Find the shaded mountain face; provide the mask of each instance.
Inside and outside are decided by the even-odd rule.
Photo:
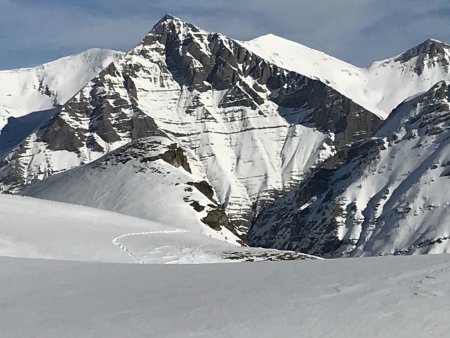
[[[331,170],[323,168],[317,170],[297,188],[277,200],[260,213],[250,230],[248,237],[251,245],[293,249],[330,257],[349,256],[398,254],[441,253],[450,251],[449,233],[450,229],[450,204],[448,192],[450,188],[450,115],[448,83],[441,82],[424,94],[400,105],[385,122],[374,138],[353,145],[348,152],[346,162]]]
[[[230,220],[241,233],[246,233],[249,220],[279,192],[288,189],[302,180],[311,168],[320,167],[328,158],[327,167],[333,168],[345,159],[350,144],[367,139],[377,131],[381,121],[378,117],[320,81],[284,69],[261,58],[238,43],[219,34],[208,33],[190,24],[167,15],[150,32],[137,47],[105,69],[60,109],[58,113],[5,156],[0,165],[0,181],[2,191],[17,192],[36,182],[58,173],[89,163],[126,144],[158,133],[165,134],[191,153],[193,160],[189,165],[194,182],[206,181],[212,188],[216,201],[226,212]]]

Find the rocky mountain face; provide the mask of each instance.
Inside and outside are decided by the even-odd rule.
[[[347,144],[372,136],[382,120],[322,82],[281,68],[250,52],[237,42],[218,34],[207,33],[192,25],[167,15],[151,31],[138,46],[104,70],[61,108],[57,115],[32,134],[4,158],[1,165],[0,180],[3,191],[17,192],[29,185],[52,175],[96,160],[110,151],[149,134],[157,129],[177,139],[181,146],[191,150],[196,159],[189,166],[198,173],[199,181],[204,179],[212,186],[218,201],[240,232],[246,233],[249,221],[265,202],[272,200],[275,192],[284,190],[300,181],[311,167],[317,166],[332,155],[346,153]]]
[[[293,249],[330,257],[373,255],[431,253],[449,252],[450,201],[447,193],[450,188],[450,112],[448,83],[442,82],[437,84],[428,92],[402,104],[393,112],[373,138],[352,145],[345,162],[333,169],[321,168],[312,173],[299,187],[277,200],[260,213],[249,232],[249,241],[251,245]]]
[[[294,250],[328,257],[445,252],[450,251],[448,243],[448,199],[441,189],[449,184],[448,118],[449,114],[448,82],[449,46],[434,40],[429,40],[399,56],[372,64],[369,68],[360,69],[308,48],[273,36],[265,36],[249,42],[239,42],[216,33],[210,33],[174,17],[165,15],[135,48],[111,63],[0,160],[0,190],[102,208],[173,225],[183,222],[206,235],[239,244]]]

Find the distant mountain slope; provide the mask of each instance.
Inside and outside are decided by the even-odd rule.
[[[105,67],[122,56],[122,52],[104,49],[92,49],[82,53],[62,58],[36,67],[11,70],[0,70],[0,151],[18,143],[41,122],[48,118],[53,113],[52,109],[67,102],[73,96]]]
[[[450,252],[450,147],[450,112],[448,83],[440,82],[426,93],[402,104],[391,114],[374,138],[352,147],[345,163],[332,170],[320,169],[296,189],[276,201],[260,214],[249,233],[249,240],[252,245],[294,249],[319,255],[346,256],[433,253],[443,253]]]
[[[224,207],[231,220],[244,232],[253,214],[278,191],[288,188],[302,179],[309,170],[334,154],[344,152],[347,144],[371,136],[382,122],[375,115],[359,106],[324,83],[284,69],[270,63],[245,49],[237,42],[219,34],[209,33],[172,16],[165,16],[150,32],[137,47],[103,71],[61,108],[57,116],[31,135],[5,157],[1,165],[0,179],[2,190],[16,192],[33,183],[52,175],[98,159],[108,152],[139,138],[145,137],[154,130],[160,130],[176,140],[196,158],[195,165],[215,191],[218,203]]]
[[[439,81],[450,80],[450,46],[439,41],[430,39],[424,42],[400,55],[384,60],[375,62],[368,68],[359,68],[344,62],[326,54],[274,35],[269,34],[243,43],[246,48],[258,55],[279,66],[322,81],[365,108],[381,117],[385,118],[403,101],[410,97],[427,91]]]

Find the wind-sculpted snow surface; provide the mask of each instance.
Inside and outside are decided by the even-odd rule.
[[[426,93],[402,104],[393,112],[373,139],[354,146],[350,150],[346,163],[333,170],[319,170],[297,189],[277,201],[260,214],[248,235],[252,245],[294,249],[318,255],[346,256],[433,253],[450,253],[450,202],[448,192],[450,188],[450,115],[448,83],[440,82]]]
[[[162,265],[106,264],[0,258],[0,284],[2,288],[0,295],[0,333],[6,337],[181,337],[385,337],[447,337],[450,327],[448,319],[450,288],[450,255],[429,255],[410,257],[385,257],[354,259],[250,264]]]

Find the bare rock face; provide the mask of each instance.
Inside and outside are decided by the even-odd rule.
[[[187,172],[191,173],[191,170],[187,159],[182,149],[177,146],[179,145],[175,144],[171,144],[169,147],[169,150],[160,155],[161,159],[162,159],[168,163],[176,167],[183,167]]]
[[[77,136],[74,130],[62,119],[58,116],[50,121],[51,125],[51,128],[46,129],[41,138],[42,141],[47,143],[49,148],[54,151],[63,150],[77,152],[78,148],[82,146],[82,142]]]
[[[212,201],[214,202],[214,191],[213,189],[207,181],[201,181],[199,182],[188,182],[188,184],[193,186]]]

